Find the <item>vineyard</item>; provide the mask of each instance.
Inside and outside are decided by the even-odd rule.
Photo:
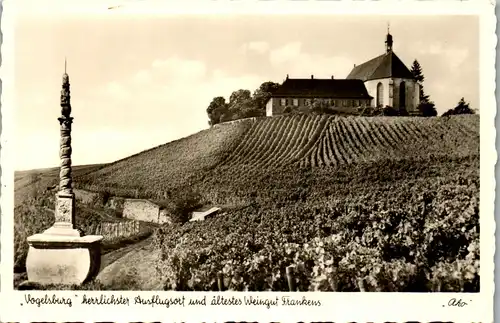
[[[213,128],[138,154],[105,166],[100,170],[76,177],[75,186],[97,192],[107,191],[112,195],[137,198],[166,199],[171,192],[188,185],[193,187],[220,173],[229,171],[235,176],[253,176],[268,168],[281,168],[287,166],[308,167],[328,166],[339,167],[368,163],[377,163],[389,160],[433,158],[443,158],[452,159],[479,155],[479,116],[457,116],[450,118],[337,117],[322,115],[302,115],[266,118],[255,121],[249,120]]]
[[[157,230],[154,236],[154,247],[161,256],[154,264],[166,290],[217,290],[217,276],[222,273],[227,281],[223,284],[233,290],[288,290],[286,268],[294,267],[296,289],[304,291],[394,291],[417,292],[434,291],[479,292],[479,116],[464,116],[425,118],[397,117],[344,117],[320,115],[294,115],[251,120],[219,126],[138,154],[75,178],[75,186],[116,196],[163,199],[176,192],[177,196],[199,196],[201,204],[222,206],[224,213],[201,222],[191,222]]]
[[[108,191],[116,196],[139,198],[144,197],[162,199],[167,198],[167,193],[177,187],[187,185],[196,180],[196,176],[205,173],[227,157],[240,141],[242,137],[253,122],[249,120],[229,125],[225,125],[202,131],[194,135],[171,142],[123,159],[108,165],[97,171],[81,176],[76,176],[75,186],[97,192]]]

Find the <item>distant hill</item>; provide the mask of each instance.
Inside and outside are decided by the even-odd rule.
[[[29,194],[37,194],[37,191],[46,189],[51,186],[56,185],[59,178],[59,167],[54,167],[50,168],[36,169],[31,170],[15,171],[14,176],[15,203],[16,205],[26,200]],[[89,165],[76,165],[72,167],[73,176],[79,176],[96,170],[103,167],[106,164],[93,164]]]
[[[169,191],[201,181],[217,168],[231,169],[237,177],[244,168],[243,176],[248,175],[253,169],[289,167],[319,167],[323,166],[338,167],[353,164],[371,163],[386,160],[402,160],[428,158],[461,158],[469,156],[479,156],[479,116],[465,116],[425,118],[405,117],[339,117],[323,115],[301,115],[264,118],[221,125],[137,154],[77,177],[75,181],[77,186],[96,191],[111,190],[117,195],[137,197],[165,198]]]

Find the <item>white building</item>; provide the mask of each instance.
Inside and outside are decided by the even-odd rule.
[[[393,44],[392,36],[388,33],[386,39],[386,53],[370,60],[360,65],[354,67],[346,79],[358,79],[363,81],[370,96],[375,98],[372,102],[372,106],[390,106],[397,109],[404,109],[411,115],[416,115],[420,114],[418,107],[420,102],[419,97],[420,88],[418,83],[411,72],[394,52],[392,48]]]

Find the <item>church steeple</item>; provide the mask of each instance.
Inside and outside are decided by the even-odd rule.
[[[393,39],[389,29],[390,29],[390,25],[388,23],[386,39],[385,43],[386,45],[386,52],[388,53],[392,51],[393,43]]]

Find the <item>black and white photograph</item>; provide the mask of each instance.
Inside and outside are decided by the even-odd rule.
[[[99,15],[18,12],[13,22],[15,63],[12,98],[16,103],[11,108],[12,198],[12,259],[1,258],[12,270],[11,290],[51,296],[53,291],[101,292],[118,291],[162,292],[212,292],[219,297],[251,294],[257,304],[267,292],[280,292],[277,303],[295,308],[309,296],[321,297],[332,292],[360,295],[365,292],[392,293],[394,297],[423,294],[478,295],[489,290],[493,272],[492,251],[483,252],[480,220],[487,218],[493,236],[493,186],[480,180],[484,165],[492,175],[495,161],[494,136],[479,137],[484,131],[495,131],[493,120],[485,120],[497,110],[493,96],[485,98],[482,93],[481,15],[475,14],[256,14],[131,14],[126,3],[114,5],[103,4]],[[463,307],[471,298],[451,296],[445,306]],[[297,299],[289,292],[308,292]],[[489,190],[488,200],[480,200],[484,190]],[[491,151],[480,151],[480,142]]]

